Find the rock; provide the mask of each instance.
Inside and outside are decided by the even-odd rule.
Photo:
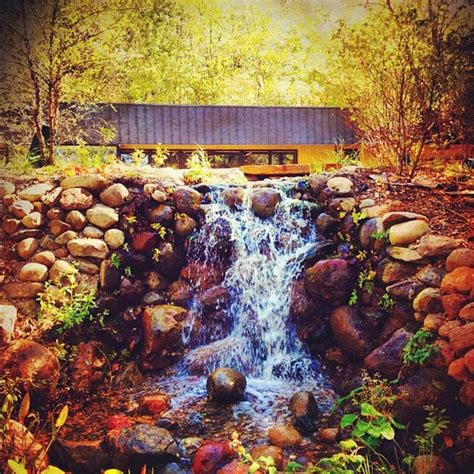
[[[132,247],[133,251],[138,252],[147,252],[151,250],[156,247],[158,240],[158,233],[149,231],[144,231],[133,234]]]
[[[167,293],[170,301],[174,304],[183,306],[187,304],[191,300],[193,293],[191,286],[188,282],[181,280],[175,280],[170,286]]]
[[[280,193],[276,189],[268,188],[257,188],[252,191],[251,202],[252,208],[255,214],[260,217],[264,218],[269,217],[274,214],[275,210],[281,199]]]
[[[176,460],[178,456],[178,447],[173,437],[169,431],[163,428],[142,424],[137,424],[128,428],[117,429],[110,431],[107,435],[107,442],[112,459],[114,467],[124,470],[130,469],[134,472],[138,472],[145,463],[149,467],[158,467],[162,466],[168,462]]]
[[[125,236],[124,232],[118,229],[110,229],[106,231],[104,235],[104,239],[109,248],[113,249],[114,250],[120,248],[118,247],[122,247],[125,241]]]
[[[54,282],[61,282],[62,277],[75,274],[77,271],[75,267],[67,261],[63,260],[56,260],[51,267],[49,272],[50,280]]]
[[[67,223],[60,220],[55,219],[55,220],[50,221],[48,225],[50,232],[56,237],[69,230],[71,230],[71,225]]]
[[[184,457],[189,458],[193,457],[197,450],[201,447],[203,442],[202,438],[195,436],[189,436],[191,437],[183,438],[180,442],[180,451]]]
[[[116,224],[119,220],[119,216],[117,212],[112,208],[101,204],[96,204],[95,206],[87,210],[86,216],[90,223],[102,229],[107,229]]]
[[[0,180],[0,199],[3,199],[5,195],[10,195],[15,193],[15,186],[14,184],[4,180]]]
[[[50,191],[53,187],[53,185],[46,183],[39,183],[30,186],[22,190],[17,193],[20,199],[25,200],[32,202],[39,201],[44,194]]]
[[[223,466],[235,455],[235,451],[231,447],[229,443],[224,441],[225,442],[209,442],[202,445],[196,452],[192,465],[192,470],[193,474],[209,474],[217,472],[219,468]]]
[[[62,209],[69,210],[85,210],[89,208],[93,205],[94,200],[93,196],[90,192],[85,189],[81,188],[71,188],[63,191],[60,198],[59,203]]]
[[[100,239],[104,236],[104,232],[100,229],[94,226],[89,226],[89,225],[84,228],[83,232],[83,236],[88,238],[95,239]]]
[[[428,257],[445,256],[455,249],[459,247],[463,244],[463,240],[450,237],[433,235],[424,235],[420,240],[417,249],[420,254],[424,257]]]
[[[120,285],[119,295],[122,300],[129,304],[134,304],[138,302],[142,298],[146,291],[145,283],[139,279],[127,278],[123,278]]]
[[[104,241],[97,239],[79,238],[77,239],[71,240],[67,243],[67,247],[69,251],[73,256],[78,257],[90,257],[94,258],[105,259],[108,253],[108,248]]]
[[[388,246],[387,251],[388,255],[394,259],[406,262],[416,262],[422,259],[421,255],[415,250],[403,247],[393,246]]]
[[[329,178],[328,176],[319,174],[313,174],[308,177],[308,178],[307,182],[312,194],[316,197],[318,197],[321,192],[326,186],[326,184]]]
[[[445,274],[445,270],[429,265],[422,267],[416,272],[415,277],[417,279],[421,282],[428,286],[435,287],[440,287],[443,278]]]
[[[219,403],[232,403],[243,399],[246,386],[246,380],[244,376],[235,370],[228,368],[219,368],[215,370],[208,376],[206,386],[209,399]]]
[[[339,432],[339,428],[324,428],[319,431],[319,434],[322,442],[326,443],[331,444],[336,442]]]
[[[441,283],[441,288],[444,292],[449,294],[458,292],[461,293],[469,293],[474,287],[474,268],[466,267],[458,267],[451,272],[445,275]]]
[[[359,229],[359,240],[363,248],[367,250],[380,249],[384,244],[384,239],[375,239],[371,236],[377,232],[383,232],[384,229],[380,218],[373,218],[363,222]]]
[[[197,226],[197,222],[192,218],[184,214],[179,214],[175,221],[175,233],[179,236],[184,237],[192,233]]]
[[[269,439],[272,444],[279,447],[284,448],[288,448],[299,444],[302,440],[300,433],[294,428],[290,425],[279,425],[273,427],[269,429],[268,434]]]
[[[455,320],[448,321],[443,324],[439,329],[438,332],[439,336],[443,337],[448,338],[451,331],[452,330],[462,325],[462,324],[459,320],[455,319]]]
[[[215,286],[203,291],[198,295],[197,300],[200,305],[205,312],[209,312],[215,310],[221,309],[229,300],[230,296],[227,289],[223,286],[219,285],[220,286]]]
[[[414,220],[393,225],[389,231],[389,240],[392,245],[407,245],[412,243],[428,232],[429,226],[427,222],[423,220]]]
[[[91,440],[86,440],[82,439],[78,441],[74,440],[66,440],[60,438],[52,445],[52,452],[56,461],[65,469],[70,472],[91,473],[101,472],[112,463],[105,443],[103,439]]]
[[[20,283],[9,283],[4,285],[4,290],[6,295],[10,298],[36,298],[43,289],[42,283],[36,282],[24,282]]]
[[[243,202],[243,198],[244,194],[243,189],[239,187],[229,188],[222,191],[221,196],[224,202],[228,207],[233,208],[237,208],[241,206]]]
[[[100,193],[100,199],[105,206],[113,207],[117,207],[121,206],[126,203],[129,196],[129,192],[127,188],[123,184],[119,183],[115,183],[110,186]]]
[[[359,207],[361,210],[366,208],[371,207],[376,205],[376,201],[370,198],[365,198],[359,203]]]
[[[388,258],[384,258],[377,266],[376,271],[376,276],[377,280],[387,285],[394,283],[401,280],[405,280],[415,274],[416,270],[416,266],[410,264],[392,260]]]
[[[413,474],[454,474],[454,470],[452,466],[443,458],[438,456],[432,455],[419,455],[414,458],[412,465]]]
[[[304,277],[305,287],[310,296],[317,298],[320,297],[327,301],[329,301],[333,304],[342,304],[346,302],[353,288],[353,274],[349,265],[345,260],[339,259],[330,259],[317,262],[316,264],[306,270]]]
[[[474,445],[474,415],[470,415],[460,422],[458,426],[459,434],[459,440],[461,445],[471,446]]]
[[[411,333],[402,328],[394,332],[390,339],[381,346],[372,351],[364,360],[364,365],[370,370],[374,372],[379,373],[388,378],[393,379],[397,377],[398,373],[402,366],[402,359],[403,349],[411,335]]]
[[[21,269],[18,276],[20,280],[24,281],[39,282],[43,282],[47,280],[48,276],[48,268],[44,265],[37,263],[26,263]]]
[[[82,393],[89,393],[96,390],[104,382],[108,362],[99,343],[92,341],[78,343],[76,347],[77,353],[71,366],[71,375],[72,389],[77,392]]]
[[[427,217],[423,215],[410,212],[397,211],[393,212],[388,212],[384,214],[382,218],[382,222],[385,228],[389,228],[392,225],[409,221],[417,220],[428,221]]]
[[[447,370],[448,375],[458,382],[466,381],[470,379],[470,373],[466,367],[463,358],[458,358],[449,364],[448,371]]]
[[[427,314],[423,321],[423,328],[435,333],[437,333],[440,328],[442,327],[445,322],[445,318],[442,313],[436,313],[434,314]]]
[[[87,222],[85,217],[80,211],[76,210],[72,210],[67,214],[66,219],[66,223],[68,223],[73,229],[78,231],[83,229],[85,226]]]
[[[294,418],[293,424],[298,431],[304,435],[312,434],[316,429],[316,423],[319,410],[316,400],[311,392],[303,391],[302,392],[298,392],[292,395],[289,402],[289,409]]]
[[[15,242],[19,242],[26,239],[30,238],[34,238],[37,239],[41,238],[43,234],[41,230],[37,229],[21,229],[10,236],[10,239],[14,241]]]
[[[417,295],[413,301],[413,306],[414,310],[420,312],[436,313],[442,311],[441,294],[440,290],[436,288],[425,288]]]
[[[40,252],[36,254],[31,258],[31,262],[34,263],[38,263],[47,266],[48,268],[52,266],[55,262],[56,258],[53,252],[46,250]]]
[[[402,383],[394,386],[394,390],[397,395],[396,409],[402,422],[422,413],[426,405],[432,405],[439,408],[446,406],[452,402],[454,393],[455,385],[452,380],[448,377],[444,370],[433,368],[422,367]]]
[[[322,233],[327,235],[327,233],[328,233],[336,228],[338,224],[338,220],[330,215],[325,213],[321,213],[317,218],[316,220],[316,224],[318,231]]]
[[[173,221],[174,217],[174,209],[169,206],[165,204],[161,204],[151,210],[149,216],[149,220],[153,223],[168,224]]]
[[[138,401],[138,412],[140,415],[151,416],[160,415],[169,409],[171,405],[171,401],[169,396],[165,394],[161,393],[149,393],[142,396]]]
[[[0,369],[9,376],[15,378],[19,378],[24,390],[28,391],[34,397],[48,396],[55,390],[59,377],[60,366],[57,358],[52,352],[42,345],[32,341],[20,339],[15,341],[7,347],[0,354]]]
[[[447,258],[445,263],[447,272],[450,272],[459,267],[474,267],[474,250],[469,248],[459,248],[452,251]]]
[[[109,261],[103,260],[101,263],[99,273],[99,283],[101,287],[104,291],[111,292],[119,288],[121,281],[121,274],[119,269],[112,265]]]
[[[60,234],[57,238],[56,236],[55,242],[59,245],[65,245],[70,241],[77,238],[78,234],[74,231],[70,230]]]
[[[108,430],[113,430],[119,428],[127,428],[132,426],[132,422],[130,418],[124,415],[117,414],[115,415],[110,415],[107,419],[106,426]]]
[[[18,219],[10,218],[6,218],[2,223],[2,227],[6,234],[10,235],[16,232],[20,229],[22,221]]]
[[[43,203],[49,207],[52,207],[58,204],[63,190],[61,187],[57,187],[43,194],[40,199]]]
[[[441,299],[444,311],[445,311],[446,315],[449,319],[453,319],[458,317],[460,310],[470,301],[470,297],[468,295],[464,295],[453,293],[455,294],[443,295]]]
[[[342,177],[335,177],[330,179],[326,182],[326,186],[340,195],[351,193],[353,187],[353,183],[350,179]]]
[[[165,289],[167,285],[165,280],[158,272],[152,271],[146,274],[146,283],[149,289],[153,291],[159,290],[163,290]]]
[[[96,192],[101,191],[106,188],[108,183],[106,179],[102,176],[98,174],[92,175],[79,175],[66,178],[62,180],[60,184],[62,188],[67,190],[71,188],[84,188]]]
[[[10,212],[16,217],[19,219],[23,219],[26,216],[34,211],[34,207],[32,203],[28,201],[24,200],[16,200],[9,208]]]
[[[283,471],[285,462],[283,450],[279,447],[270,445],[263,445],[255,447],[251,451],[251,455],[253,459],[258,459],[261,457],[271,457],[274,461],[276,467],[278,471]]]
[[[47,455],[43,455],[45,447],[36,441],[32,434],[25,426],[10,418],[4,425],[4,433],[2,433],[2,454],[7,454],[10,459],[21,459],[25,466],[25,472],[44,472],[49,463],[49,459]]]
[[[138,366],[134,361],[127,363],[120,373],[115,375],[112,380],[112,386],[117,389],[121,389],[132,388],[136,387],[142,384],[145,379],[143,375],[140,371]]]
[[[15,306],[9,305],[0,305],[0,347],[10,343],[13,335],[15,326],[17,319],[17,310]]]
[[[474,409],[474,380],[470,380],[464,382],[461,387],[459,393],[459,399],[463,405],[467,406],[470,410]]]
[[[62,220],[64,219],[66,214],[64,210],[58,207],[54,207],[50,209],[49,209],[46,214],[47,219],[51,221],[56,220]]]
[[[355,357],[363,357],[371,351],[372,347],[372,340],[367,329],[356,308],[349,306],[342,306],[337,308],[332,312],[330,322],[334,338],[342,349],[348,354]]]
[[[356,207],[356,203],[355,199],[351,197],[345,198],[335,198],[330,201],[328,207],[330,211],[334,213],[341,212],[351,212]]]
[[[386,292],[393,298],[405,299],[411,301],[426,287],[418,281],[405,280],[388,286],[386,288]]]
[[[249,469],[248,465],[244,464],[238,459],[233,459],[230,463],[226,464],[215,473],[218,474],[247,474]],[[261,470],[256,470],[257,474],[260,474]]]
[[[463,307],[460,311],[459,314],[459,318],[466,321],[474,321],[474,302],[471,302]]]
[[[167,305],[158,305],[145,308],[142,318],[142,325],[144,336],[141,357],[141,363],[143,368],[148,369],[160,369],[166,367],[175,360],[181,354],[183,345],[181,333],[182,328],[181,323],[184,319],[187,313],[186,309],[180,307]]]
[[[99,274],[100,270],[99,266],[87,259],[83,259],[79,258],[75,260],[76,265],[79,272],[89,275],[95,275]]]
[[[154,190],[151,195],[152,199],[156,201],[161,203],[167,200],[168,197],[166,193],[162,191],[158,190]]]
[[[28,228],[35,229],[42,226],[43,225],[45,221],[44,219],[44,215],[38,212],[33,212],[23,217],[22,221],[21,221],[24,226]]]
[[[456,354],[461,355],[473,348],[474,348],[474,322],[455,328],[451,329],[448,336],[450,343],[454,350]]]
[[[189,215],[192,217],[198,217],[202,214],[201,206],[201,202],[202,198],[199,192],[189,187],[181,187],[173,192],[172,198],[176,204],[176,208],[179,213],[184,213]]]

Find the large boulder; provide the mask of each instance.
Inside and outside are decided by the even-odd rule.
[[[81,238],[71,240],[67,243],[67,247],[69,251],[73,256],[78,257],[90,257],[94,258],[103,259],[107,257],[108,252],[108,248],[104,241],[97,239]]]
[[[377,250],[381,248],[384,244],[384,239],[376,239],[372,236],[377,232],[383,232],[384,228],[382,222],[380,218],[373,218],[367,220],[363,222],[359,229],[359,240],[363,248],[369,250]]]
[[[192,466],[192,470],[193,474],[210,474],[218,471],[219,468],[224,466],[236,453],[229,444],[229,442],[209,442],[202,445],[196,452]]]
[[[326,182],[326,186],[330,189],[334,191],[339,195],[343,195],[351,193],[353,187],[353,183],[350,179],[343,177],[333,177]]]
[[[300,433],[310,435],[316,430],[316,423],[319,410],[315,397],[311,392],[305,391],[301,391],[292,395],[289,402],[289,409],[294,418],[293,420],[293,424]]]
[[[15,185],[12,183],[2,179],[0,179],[0,200],[1,198],[2,200],[5,195],[10,195],[14,194],[15,190]]]
[[[151,210],[149,216],[149,220],[153,223],[168,224],[173,221],[174,217],[174,212],[173,208],[165,204],[160,204]]]
[[[457,355],[461,355],[465,353],[474,347],[474,322],[472,322],[461,326],[457,327],[450,330],[448,335],[450,343],[453,349]]]
[[[415,213],[403,211],[391,211],[393,212],[388,212],[384,214],[382,218],[382,222],[385,228],[387,228],[395,224],[415,220],[421,220],[428,221],[427,217],[423,215]]]
[[[424,288],[420,293],[419,292],[413,301],[413,307],[415,311],[419,312],[436,313],[442,311],[441,292],[438,288]]]
[[[138,470],[145,464],[149,467],[160,468],[172,461],[177,460],[178,456],[178,447],[173,437],[169,431],[163,428],[142,424],[138,424],[131,427],[112,430],[107,435],[107,442],[112,459],[114,467],[125,470],[129,469]]]
[[[55,390],[59,377],[60,366],[57,357],[48,349],[40,344],[33,341],[19,339],[4,349],[0,356],[0,372],[6,374],[10,377],[19,379],[24,389],[29,392],[32,396],[40,398],[49,395]]]
[[[176,204],[176,208],[179,213],[184,213],[189,215],[193,217],[199,217],[202,213],[201,204],[202,198],[201,194],[197,191],[189,187],[181,187],[174,191],[172,197]]]
[[[37,183],[26,188],[22,190],[17,193],[19,198],[27,200],[32,202],[39,201],[43,195],[52,189],[54,185],[47,183]]]
[[[269,439],[272,445],[277,446],[283,448],[288,448],[299,444],[302,440],[302,436],[293,426],[289,425],[278,425],[269,429],[268,434]]]
[[[34,207],[32,203],[26,200],[16,200],[9,208],[9,209],[13,215],[19,219],[22,219],[29,214],[34,211]]]
[[[62,180],[60,184],[63,189],[78,188],[83,188],[87,189],[91,191],[97,192],[101,191],[107,187],[108,182],[104,177],[99,174],[95,174],[91,175],[79,175],[68,177]]]
[[[373,342],[367,327],[365,325],[356,308],[349,306],[342,306],[335,309],[331,315],[330,323],[334,338],[346,353],[357,358],[364,357],[372,350]]]
[[[229,368],[218,368],[209,375],[206,384],[208,396],[211,401],[215,401],[221,403],[230,403],[241,400],[244,396],[246,385],[246,379],[241,373]]]
[[[305,271],[304,280],[306,289],[311,296],[316,298],[320,297],[325,300],[334,304],[344,304],[348,299],[353,287],[354,279],[353,273],[350,266],[345,260],[339,259],[331,259],[320,261]]]
[[[60,206],[64,209],[69,211],[72,210],[85,210],[89,208],[93,205],[94,200],[93,196],[90,192],[85,189],[81,188],[71,188],[65,190],[61,195],[59,202]]]
[[[445,256],[455,249],[459,247],[463,244],[463,239],[456,239],[452,237],[433,235],[424,235],[420,240],[417,249],[420,254],[424,257],[432,257]]]
[[[16,283],[14,282],[3,285],[3,289],[8,297],[13,299],[18,298],[20,299],[25,298],[36,298],[43,289],[43,284],[39,282],[20,282]]]
[[[474,268],[464,266],[462,267],[457,267],[451,272],[445,275],[441,283],[441,288],[444,292],[449,294],[458,292],[461,293],[467,293],[471,292],[474,287]]]
[[[277,206],[281,199],[280,193],[276,189],[268,188],[257,188],[253,190],[251,200],[252,209],[257,216],[264,218],[273,215]]]
[[[428,455],[419,455],[414,458],[412,465],[412,470],[413,474],[454,474],[454,469],[452,465],[445,459],[439,456],[426,454]]]
[[[110,186],[100,193],[100,201],[107,206],[114,207],[118,207],[123,205],[127,200],[129,196],[129,192],[127,188],[123,184],[119,183],[115,183]]]
[[[102,229],[107,229],[116,224],[119,220],[119,216],[117,212],[113,208],[106,206],[102,204],[96,204],[95,206],[87,210],[86,216],[90,223]]]
[[[144,369],[161,369],[172,363],[182,352],[183,347],[182,334],[182,322],[187,314],[187,310],[178,306],[164,305],[157,305],[145,308],[142,318],[142,325],[144,336],[141,357],[141,364]]]
[[[391,284],[401,280],[404,280],[415,274],[416,270],[416,266],[411,264],[393,260],[389,258],[385,258],[377,265],[376,272],[376,276],[379,281],[385,284]]]
[[[24,281],[39,282],[44,282],[48,277],[48,269],[45,265],[38,263],[26,263],[21,269],[18,276],[20,280]]]
[[[407,245],[413,243],[429,231],[429,226],[427,222],[423,220],[413,220],[411,221],[404,222],[391,226],[389,232],[389,240],[392,245]]]
[[[402,328],[394,332],[390,339],[381,346],[372,351],[372,352],[364,358],[364,365],[373,372],[379,373],[390,379],[396,378],[399,371],[402,366],[402,358],[403,350],[411,334],[411,333]]]
[[[39,246],[39,241],[35,238],[31,237],[25,239],[18,243],[16,247],[16,252],[22,259],[27,260],[34,255],[37,250]]]
[[[469,248],[459,248],[452,251],[447,258],[445,263],[447,272],[450,272],[459,267],[474,267],[474,250]]]

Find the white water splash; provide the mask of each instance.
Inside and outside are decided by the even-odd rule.
[[[223,283],[230,293],[231,301],[228,309],[232,322],[232,328],[228,337],[192,348],[183,360],[181,366],[181,374],[195,373],[194,367],[204,368],[207,374],[218,367],[231,367],[247,375],[267,380],[280,379],[307,381],[318,379],[315,364],[299,340],[289,317],[291,290],[292,284],[299,275],[304,257],[317,240],[316,230],[304,209],[305,203],[290,198],[280,191],[281,201],[274,215],[264,219],[257,217],[251,209],[251,189],[246,189],[243,204],[239,210],[233,210],[224,204],[219,190],[212,194],[212,202],[206,211],[206,223],[192,240],[188,254],[189,260],[199,259],[209,265],[219,260],[218,248],[222,243],[223,237],[232,243],[232,262],[225,275]],[[187,335],[193,330],[194,319],[190,324]]]

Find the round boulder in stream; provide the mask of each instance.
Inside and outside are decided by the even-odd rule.
[[[246,386],[246,378],[241,373],[229,368],[218,368],[209,375],[206,385],[209,399],[220,403],[230,403],[238,401],[243,398]]]
[[[270,188],[258,188],[253,191],[252,196],[252,208],[256,215],[263,218],[271,216],[274,212],[281,198],[279,193],[277,190]]]
[[[289,409],[294,417],[293,424],[298,431],[304,435],[313,433],[316,428],[316,418],[319,412],[317,403],[312,393],[307,391],[302,391],[294,394],[289,401]]]

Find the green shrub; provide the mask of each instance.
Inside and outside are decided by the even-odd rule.
[[[434,334],[427,330],[422,328],[410,337],[404,347],[402,357],[403,362],[407,365],[418,366],[423,365],[439,352],[439,347],[430,342],[435,338]]]

